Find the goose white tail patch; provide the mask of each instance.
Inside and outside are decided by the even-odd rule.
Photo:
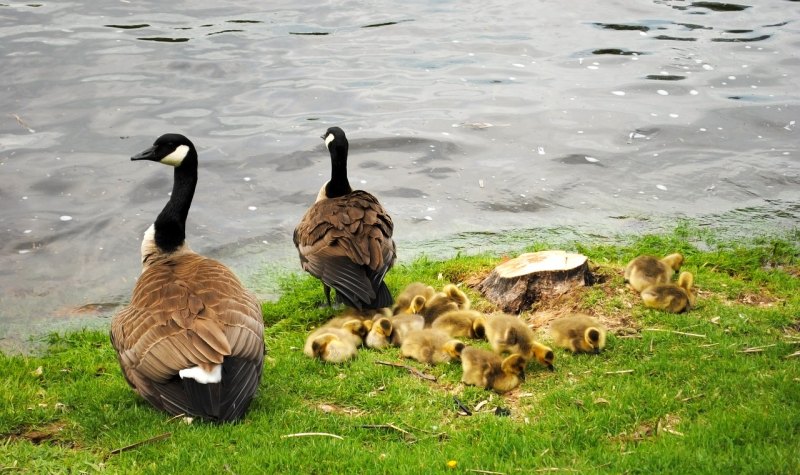
[[[178,375],[183,379],[190,378],[202,384],[219,383],[221,380],[221,373],[222,365],[216,365],[210,372],[205,370],[198,366],[180,370]]]
[[[334,134],[331,133],[326,136],[325,141],[326,148],[329,148],[330,143],[334,141],[335,137]]]
[[[175,167],[180,166],[182,162],[188,154],[189,148],[187,145],[180,145],[171,153],[160,160],[161,163]]]

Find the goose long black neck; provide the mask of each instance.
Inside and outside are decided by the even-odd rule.
[[[349,183],[347,175],[347,164],[348,146],[346,142],[343,144],[337,144],[334,142],[330,149],[331,161],[332,167],[331,178],[326,187],[326,194],[328,198],[334,198],[346,195],[353,191]]]
[[[193,198],[197,182],[197,155],[191,152],[195,156],[187,156],[183,163],[174,169],[174,182],[171,197],[155,221],[155,243],[164,252],[173,252],[185,242],[185,224]]]

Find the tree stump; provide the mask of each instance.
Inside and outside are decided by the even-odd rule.
[[[504,312],[517,313],[530,308],[536,302],[550,296],[557,296],[586,285],[592,281],[588,266],[588,259],[584,255],[557,250],[549,250],[523,254],[499,265],[476,287],[486,298],[500,306]]]

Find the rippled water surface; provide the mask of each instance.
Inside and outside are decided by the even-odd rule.
[[[511,230],[566,229],[597,233],[640,232],[650,224],[684,216],[734,228],[757,224],[771,229],[795,226],[800,210],[798,159],[800,2],[765,0],[730,3],[653,0],[649,1],[564,2],[540,0],[509,1],[163,2],[122,0],[109,2],[0,3],[0,53],[3,79],[0,85],[0,348],[19,348],[30,334],[80,325],[106,325],[113,310],[127,299],[140,269],[138,252],[141,236],[169,197],[172,170],[157,164],[128,160],[164,132],[183,132],[199,146],[200,180],[187,227],[191,247],[228,263],[266,298],[270,294],[269,275],[298,266],[290,238],[294,226],[329,173],[329,159],[319,137],[330,124],[342,126],[351,140],[350,182],[377,194],[393,216],[401,261],[422,250],[432,253],[485,248]]]

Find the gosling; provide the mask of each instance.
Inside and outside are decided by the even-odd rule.
[[[410,332],[423,329],[425,322],[423,316],[416,314],[400,314],[392,317],[390,320],[392,327],[390,339],[391,345],[396,347],[400,347],[405,339],[406,335]]]
[[[518,387],[525,378],[525,371],[526,361],[520,354],[513,354],[503,359],[498,355],[489,351],[473,347],[465,347],[461,353],[463,372],[461,381],[466,384],[493,390],[500,394]]]
[[[462,351],[465,347],[464,343],[456,339],[453,339],[445,333],[437,330],[427,329],[408,332],[401,346],[401,352],[402,356],[416,360],[422,363],[432,364],[447,363],[454,360],[458,360]]]
[[[629,262],[624,271],[624,278],[626,283],[637,292],[641,292],[649,286],[669,283],[674,273],[679,270],[685,258],[679,253],[673,253],[661,259],[647,255],[640,256]]]
[[[391,321],[387,317],[382,317],[372,322],[371,328],[365,338],[365,347],[376,349],[383,349],[391,346],[391,337],[394,332],[394,329]]]
[[[501,354],[506,352],[520,354],[527,360],[535,359],[542,365],[553,371],[554,354],[551,348],[536,341],[533,332],[524,322],[513,316],[505,314],[497,314],[487,318],[485,327],[486,337],[495,352]]]
[[[661,284],[652,286],[645,289],[641,294],[645,306],[652,308],[674,313],[681,313],[689,310],[696,304],[696,297],[693,287],[694,280],[693,275],[689,272],[682,272],[679,277],[677,284]]]
[[[452,338],[463,337],[474,339],[485,339],[485,332],[486,318],[484,314],[480,312],[472,310],[456,310],[444,313],[440,316],[432,323],[431,328],[443,331],[449,334]]]
[[[311,333],[307,339],[304,348],[304,353],[311,358],[317,358],[329,363],[342,363],[355,357],[362,340],[355,325],[346,324],[341,328],[324,326]]]
[[[595,318],[582,314],[574,314],[553,321],[550,328],[552,336],[556,346],[563,347],[575,353],[592,353],[599,354],[605,345],[606,337],[606,330]]]
[[[436,293],[434,287],[418,282],[413,282],[404,288],[404,289],[397,297],[394,305],[392,309],[394,315],[406,313],[417,313],[421,308],[420,301],[423,305],[426,300],[431,298]],[[414,307],[415,301],[419,308]],[[417,298],[422,296],[422,300]]]

